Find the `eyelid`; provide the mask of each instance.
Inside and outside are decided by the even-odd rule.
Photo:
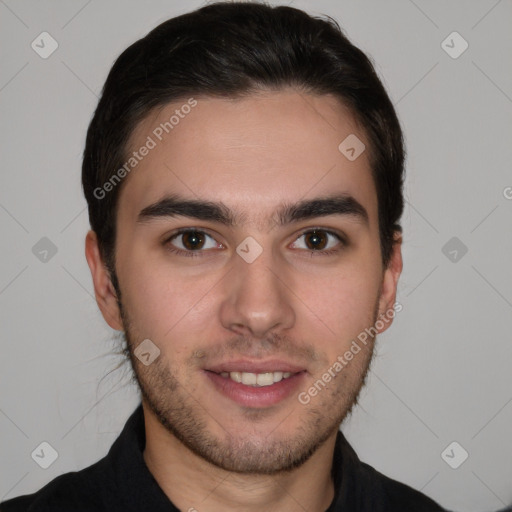
[[[309,227],[302,230],[299,234],[294,237],[294,242],[304,235],[317,231],[319,231],[333,236],[338,239],[339,242],[343,245],[347,245],[348,243],[345,235],[334,230],[330,228],[325,228],[316,226],[314,227]]]
[[[206,253],[215,249],[224,249],[224,244],[218,241],[217,238],[204,229],[202,229],[191,227],[186,228],[182,228],[175,231],[171,234],[165,237],[162,244],[169,252],[177,254],[180,256],[199,257],[206,255]],[[194,250],[188,249],[185,247],[179,247],[173,243],[174,239],[188,233],[199,233],[215,241],[216,247],[211,247]]]
[[[214,239],[219,243],[216,237],[217,235],[212,234],[209,229],[202,228],[188,227],[183,228],[178,228],[172,231],[172,233],[164,235],[163,239],[163,243],[167,243],[176,237],[183,234],[190,233],[200,233],[210,237]]]

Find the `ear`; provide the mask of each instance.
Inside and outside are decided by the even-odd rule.
[[[381,287],[381,295],[379,301],[379,317],[384,320],[379,324],[384,324],[383,327],[378,329],[379,334],[384,332],[392,323],[396,311],[402,310],[395,307],[398,281],[402,271],[403,265],[401,249],[402,245],[402,235],[400,231],[395,231],[391,257],[388,266],[384,271],[383,279]]]
[[[116,330],[122,331],[124,330],[117,300],[117,296],[108,271],[104,263],[100,253],[97,237],[95,231],[88,231],[85,242],[85,254],[92,276],[97,304],[105,320],[109,326]]]

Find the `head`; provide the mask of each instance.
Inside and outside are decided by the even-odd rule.
[[[404,153],[401,129],[391,103],[368,58],[345,37],[333,20],[313,18],[295,8],[231,2],[211,5],[163,23],[123,52],[111,69],[87,135],[82,176],[91,227],[85,244],[99,306],[109,326],[124,332],[146,411],[192,452],[218,466],[233,471],[271,474],[301,465],[334,433],[356,402],[370,363],[376,334],[390,326],[402,264],[400,250]],[[262,386],[244,395],[243,387],[255,377]],[[277,381],[284,371],[292,376],[269,386],[269,373]],[[356,350],[351,348],[363,332],[370,332]],[[137,357],[139,345],[146,352],[145,361]]]

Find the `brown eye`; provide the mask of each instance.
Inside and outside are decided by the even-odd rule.
[[[305,243],[308,249],[315,250],[324,250],[328,242],[328,237],[326,232],[320,231],[312,231],[304,234],[305,239]]]
[[[175,234],[166,242],[178,249],[184,252],[200,254],[210,249],[221,249],[224,247],[220,244],[210,235],[200,230],[188,229],[187,230],[183,230]]]
[[[310,229],[310,230],[303,232],[295,241],[291,246],[295,249],[301,249],[309,251],[312,254],[316,252],[322,254],[326,254],[330,252],[334,254],[347,244],[345,242],[340,235],[325,229]]]
[[[188,228],[179,231],[163,242],[163,244],[170,252],[179,256],[199,257],[208,255],[211,256],[216,252],[225,249],[222,243],[217,242],[215,238],[204,231],[196,229]]]
[[[203,234],[195,231],[187,232],[182,234],[182,243],[185,248],[189,250],[197,250],[203,248],[205,242],[205,238]]]

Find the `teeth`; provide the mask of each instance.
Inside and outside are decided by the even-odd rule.
[[[290,377],[293,373],[289,372],[281,372],[281,371],[261,373],[259,374],[247,372],[235,372],[222,372],[220,375],[225,378],[230,378],[238,383],[242,383],[245,385],[256,387],[260,387],[269,386],[282,380]]]
[[[235,372],[227,373],[226,371],[226,377],[229,377],[236,382],[241,383],[242,383],[242,376],[241,372]]]
[[[270,372],[268,373],[258,374],[256,380],[257,385],[260,386],[266,386],[271,385],[274,383],[273,378],[273,374],[274,373]]]
[[[246,385],[249,385],[253,386],[257,384],[257,375],[253,373],[250,373],[242,372],[241,377],[242,375],[242,383]]]

